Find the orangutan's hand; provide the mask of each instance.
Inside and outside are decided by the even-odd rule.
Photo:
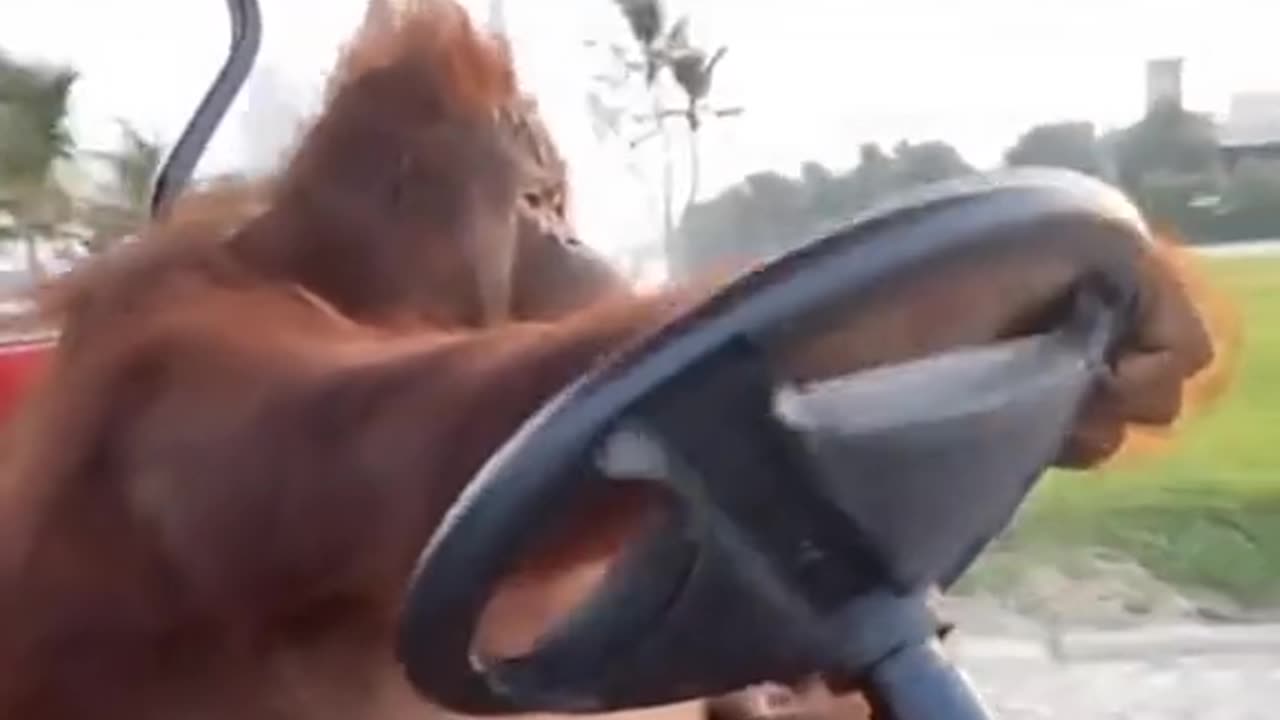
[[[1078,468],[1093,467],[1113,456],[1119,449],[1130,426],[1168,427],[1181,415],[1186,382],[1208,366],[1214,359],[1213,343],[1202,311],[1195,306],[1188,287],[1178,274],[1171,248],[1159,248],[1144,267],[1137,322],[1132,335],[1122,346],[1111,373],[1088,401],[1057,463],[1061,467]]]
[[[794,686],[768,684],[756,685],[709,701],[706,715],[709,720],[876,720],[870,704],[861,693],[854,691],[836,694],[816,679]]]
[[[1042,331],[1062,320],[1063,301],[1069,299],[1080,273],[1079,266],[1063,257],[1020,256],[957,262],[945,269],[886,293],[882,296],[834,315],[828,327],[786,351],[780,361],[788,378],[796,381],[819,380],[878,365],[922,357],[963,346]],[[1169,426],[1180,414],[1185,383],[1212,361],[1213,347],[1202,311],[1196,307],[1174,261],[1173,247],[1146,245],[1137,325],[1121,347],[1112,373],[1088,402],[1056,465],[1075,468],[1092,467],[1112,456],[1119,448],[1129,425]]]

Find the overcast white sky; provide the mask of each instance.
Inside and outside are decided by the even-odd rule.
[[[693,10],[699,38],[730,45],[716,88],[725,103],[744,105],[745,115],[710,125],[703,140],[704,191],[711,192],[753,170],[770,167],[788,171],[809,157],[839,166],[851,162],[862,140],[949,139],[977,164],[991,164],[1020,131],[1037,122],[1075,117],[1112,126],[1130,122],[1142,108],[1145,59],[1168,54],[1186,56],[1185,94],[1193,107],[1223,113],[1232,92],[1280,88],[1280,2],[1257,0],[685,0],[676,6]],[[223,0],[0,0],[0,47],[18,54],[72,63],[84,73],[75,101],[76,129],[88,147],[111,143],[113,117],[124,117],[168,140],[174,138],[223,57],[227,35]],[[623,31],[610,0],[507,0],[508,19],[526,84],[536,91],[579,176],[579,209],[587,231],[597,236],[636,233],[653,209],[622,201],[622,150],[600,146],[590,133],[584,95],[597,60],[582,47],[584,39],[611,39]],[[262,0],[267,31],[260,65],[266,72],[241,99],[211,149],[204,170],[243,167],[288,136],[297,113],[311,110],[336,50],[363,13],[364,0]],[[483,16],[488,0],[465,2]]]

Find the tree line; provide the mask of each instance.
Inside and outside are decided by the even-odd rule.
[[[1100,134],[1092,123],[1083,121],[1056,122],[1034,126],[1017,137],[1004,154],[1003,165],[1064,167],[1104,179],[1126,191],[1152,222],[1193,243],[1211,243],[1280,236],[1280,161],[1250,156],[1229,164],[1224,158],[1211,117],[1172,104],[1157,104],[1131,126]],[[939,140],[917,143],[901,142],[888,151],[871,142],[862,146],[856,166],[838,173],[818,162],[805,162],[797,178],[770,171],[755,173],[714,197],[687,207],[680,221],[669,261],[677,277],[713,267],[736,266],[785,252],[833,222],[856,215],[892,195],[919,185],[979,172],[950,144]]]

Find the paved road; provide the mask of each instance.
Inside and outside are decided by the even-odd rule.
[[[1171,633],[1154,630],[1145,637],[1140,631],[1121,634],[1094,633],[1073,642],[1068,635],[1063,644],[1067,660],[1054,660],[1044,643],[1028,637],[955,637],[952,651],[990,703],[999,720],[1274,720],[1280,716],[1280,642],[1270,646],[1261,638],[1280,638],[1279,627],[1259,627],[1251,640],[1241,633],[1242,643],[1223,641],[1215,647],[1179,647],[1195,633]]]

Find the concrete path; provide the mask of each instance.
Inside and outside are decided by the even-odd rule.
[[[1221,626],[1185,625],[1115,630],[1066,631],[1034,637],[1022,632],[999,635],[970,635],[959,629],[949,642],[953,656],[970,675],[1000,720],[1275,720],[1280,717],[1280,625]]]

